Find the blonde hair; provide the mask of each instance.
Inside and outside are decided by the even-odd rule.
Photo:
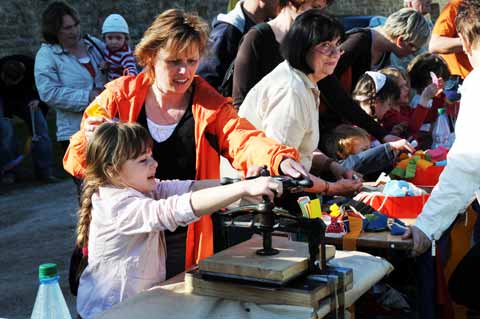
[[[351,125],[343,124],[338,126],[331,132],[327,134],[324,138],[322,142],[322,150],[325,154],[331,158],[340,159],[344,159],[350,155],[355,139],[365,139],[369,140],[369,135],[366,131],[361,128]]]
[[[133,123],[105,123],[97,128],[92,140],[88,145],[86,158],[87,164],[85,177],[82,189],[80,204],[80,208],[78,212],[77,235],[76,243],[80,247],[84,247],[88,245],[88,237],[91,219],[92,200],[92,196],[98,191],[99,187],[111,184],[116,184],[116,178],[122,166],[127,160],[136,158],[145,153],[152,145],[152,141],[148,133],[141,125]]]
[[[154,78],[154,70],[155,60],[160,49],[167,49],[179,53],[187,52],[195,46],[198,48],[200,55],[204,54],[208,39],[209,28],[207,23],[197,15],[186,13],[184,11],[176,9],[170,9],[157,16],[154,21],[145,32],[143,37],[135,50],[135,55],[139,64],[145,68],[146,77],[153,82]]]
[[[403,8],[391,14],[387,19],[382,29],[385,31],[386,35],[392,39],[396,39],[400,36],[405,41],[414,45],[417,49],[425,45],[430,36],[431,31],[427,21],[422,14],[410,8]]]

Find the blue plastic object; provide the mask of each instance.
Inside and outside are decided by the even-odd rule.
[[[435,166],[446,166],[447,164],[447,160],[441,160],[443,161],[439,161],[435,163]]]
[[[403,180],[391,180],[386,183],[386,184],[383,190],[383,194],[389,196],[399,197],[403,197],[409,195],[413,195],[413,191],[411,189],[411,184]]]
[[[363,221],[363,231],[369,232],[382,231],[386,230],[387,229],[388,217],[384,215],[377,211],[375,211],[371,214],[368,214],[364,216],[366,217]]]
[[[402,235],[406,232],[407,228],[406,224],[401,221],[402,220],[397,219],[396,218],[391,226],[390,231],[390,233],[393,235]]]

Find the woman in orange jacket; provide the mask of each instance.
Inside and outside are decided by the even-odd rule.
[[[86,164],[85,156],[88,139],[99,124],[106,121],[138,122],[148,129],[154,141],[153,156],[159,163],[155,176],[160,179],[219,179],[220,155],[226,157],[236,169],[246,172],[249,167],[267,165],[272,175],[286,174],[295,177],[308,174],[297,161],[298,153],[295,149],[280,145],[257,130],[247,120],[239,118],[229,99],[223,97],[201,78],[195,75],[200,57],[204,51],[208,37],[208,25],[197,16],[188,14],[178,10],[168,10],[157,17],[145,33],[135,52],[136,57],[145,70],[137,76],[125,76],[107,84],[106,89],[85,111],[80,130],[71,138],[70,145],[64,157],[64,168],[78,179],[83,177]],[[167,265],[167,277],[175,275],[213,253],[213,235],[211,219],[207,216],[184,229],[166,235],[168,251]],[[315,192],[323,191],[323,184],[312,187]],[[174,251],[183,252],[177,255]]]

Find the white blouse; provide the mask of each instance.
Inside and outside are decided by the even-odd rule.
[[[158,143],[160,143],[166,141],[173,133],[178,123],[171,124],[167,125],[161,125],[154,122],[148,118],[147,119],[147,123],[148,129],[153,139]]]
[[[318,108],[320,93],[316,84],[309,79],[306,74],[290,66],[285,60],[253,87],[247,95],[239,110],[239,116],[247,119],[258,129],[264,131],[266,135],[282,144],[296,148],[300,154],[300,160],[308,172],[312,166],[313,152],[317,149],[320,137],[319,128],[319,112]]]

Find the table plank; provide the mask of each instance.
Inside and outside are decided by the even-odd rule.
[[[358,248],[385,248],[399,250],[408,250],[412,249],[413,245],[412,239],[402,239],[401,236],[396,236],[392,235],[387,230],[382,232],[362,232],[359,236],[357,240],[356,244]],[[327,233],[325,236],[325,243],[338,246],[342,247],[343,243],[343,234]]]

